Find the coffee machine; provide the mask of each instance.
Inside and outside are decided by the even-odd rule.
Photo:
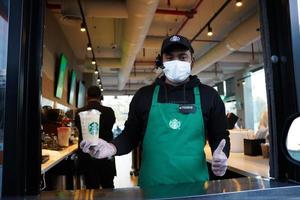
[[[41,134],[42,142],[42,148],[57,150],[61,150],[60,149],[58,145],[58,135],[57,128],[62,126],[63,122],[64,115],[64,111],[60,109],[53,109],[49,106],[44,106],[41,111],[41,119],[42,125],[41,123],[42,136]]]
[[[57,128],[62,126],[62,121],[64,117],[64,111],[60,109],[47,109],[42,112],[44,116],[42,117],[43,121],[42,119],[43,132],[44,130],[45,134],[48,134],[52,136],[54,135],[57,136]]]

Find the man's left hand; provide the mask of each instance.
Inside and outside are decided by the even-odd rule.
[[[223,151],[224,148],[226,144],[226,140],[224,138],[219,144],[217,148],[213,153],[212,162],[212,169],[213,173],[217,176],[222,176],[226,173],[227,167],[227,157]]]

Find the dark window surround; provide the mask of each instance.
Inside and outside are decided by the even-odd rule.
[[[290,17],[290,23],[292,38],[292,44],[293,52],[300,52],[300,23],[299,18],[300,14],[300,10],[298,10],[298,5],[300,2],[295,0],[293,1],[289,1]],[[296,85],[298,100],[298,109],[300,113],[300,110],[300,65],[300,56],[294,56],[293,58],[294,63],[295,77]]]
[[[22,196],[26,194],[34,195],[39,193],[40,169],[40,115],[39,110],[40,102],[40,70],[42,58],[42,39],[44,4],[44,0],[11,0],[10,14],[9,18],[10,22],[14,26],[9,26],[9,42],[8,61],[7,82],[6,109],[10,111],[6,113],[5,123],[3,185],[3,196],[18,195]],[[292,173],[300,171],[298,167],[288,162],[280,148],[280,142],[283,137],[283,131],[284,121],[292,114],[298,111],[296,99],[294,78],[292,51],[290,33],[288,1],[260,0],[260,4],[262,13],[261,21],[263,26],[262,31],[264,42],[265,69],[267,84],[267,91],[270,114],[271,142],[271,147],[272,151],[270,164],[271,168],[271,175],[278,179],[296,179],[300,176]],[[269,57],[274,54],[280,57],[284,56],[288,59],[286,63],[283,58],[278,64],[271,64]]]
[[[34,195],[39,193],[41,167],[40,162],[41,153],[40,132],[40,78],[42,58],[43,26],[43,18],[45,0],[10,0],[9,17],[9,28],[7,70],[7,76],[5,108],[6,108],[5,117],[4,140],[4,144],[2,196],[15,196]]]
[[[259,0],[261,14],[260,18],[261,24],[262,41],[264,50],[264,58],[268,103],[270,135],[270,147],[271,151],[270,156],[270,176],[279,179],[289,179],[295,181],[300,181],[300,167],[288,161],[285,153],[282,147],[282,143],[287,133],[284,132],[284,125],[286,120],[292,115],[298,112],[295,76],[300,76],[295,74],[294,69],[292,45],[290,21],[289,0],[283,0],[277,1],[271,0]],[[276,63],[271,63],[271,56],[275,56],[277,56],[279,61]]]

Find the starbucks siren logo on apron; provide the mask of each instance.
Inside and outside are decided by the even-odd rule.
[[[170,119],[169,126],[170,128],[175,130],[179,130],[181,126],[181,122],[180,121],[176,119],[172,119],[171,121]]]
[[[99,129],[99,124],[96,122],[91,122],[93,123],[89,124],[88,128],[89,134],[94,135],[96,135],[98,133]]]

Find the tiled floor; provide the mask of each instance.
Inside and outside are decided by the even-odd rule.
[[[117,156],[115,157],[116,165],[117,175],[114,180],[115,189],[116,188],[123,188],[135,186],[137,185],[137,177],[131,176],[130,175],[131,168],[132,162],[132,156],[130,152],[129,154],[122,156]]]

